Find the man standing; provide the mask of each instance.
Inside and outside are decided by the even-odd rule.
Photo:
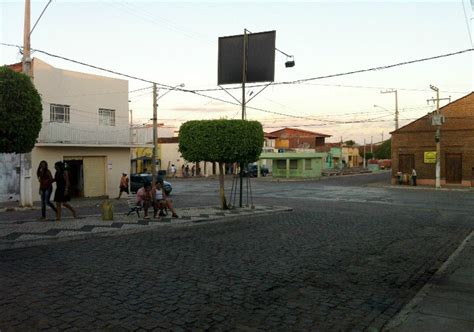
[[[125,193],[129,194],[129,180],[127,176],[127,173],[123,172],[125,173],[122,173],[122,178],[121,176],[119,188],[120,189],[119,196],[116,198],[117,200],[121,198],[122,192],[127,192]]]
[[[416,183],[417,178],[417,174],[415,169],[412,169],[412,180],[413,186],[417,186],[417,181]]]

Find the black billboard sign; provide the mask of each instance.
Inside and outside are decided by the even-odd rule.
[[[247,34],[247,67],[246,82],[252,83],[257,82],[274,82],[275,48],[276,31],[263,32]],[[218,85],[243,83],[243,57],[244,35],[236,35],[234,36],[220,37],[218,48]]]

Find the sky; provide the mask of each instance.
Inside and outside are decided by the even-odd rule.
[[[260,121],[267,133],[287,126],[332,135],[327,141],[354,140],[358,143],[386,140],[395,128],[394,114],[395,102],[394,93],[380,93],[389,89],[398,89],[399,119],[400,127],[435,109],[426,101],[436,96],[429,85],[438,87],[442,98],[458,99],[474,90],[474,51],[453,56],[386,69],[330,78],[316,79],[294,84],[277,83],[318,77],[389,65],[456,52],[473,48],[474,0],[424,1],[206,1],[67,1],[53,0],[31,35],[32,48],[47,52],[170,86],[184,83],[187,90],[215,89],[201,94],[235,103],[234,99],[217,86],[218,37],[243,34],[244,29],[254,32],[276,30],[276,47],[286,53],[294,56],[295,68],[285,68],[286,56],[277,52],[275,58],[275,82],[255,97],[247,106],[260,109],[247,108],[247,119]],[[241,107],[195,94],[174,90],[158,101],[158,121],[176,129],[185,121],[203,119],[241,119]],[[24,1],[0,1],[0,42],[22,46]],[[152,91],[148,82],[129,79],[129,108],[133,110],[134,124],[148,123],[152,115]],[[36,52],[32,54],[58,68],[114,77],[121,77]],[[22,60],[18,48],[0,45],[0,64],[10,64]],[[32,1],[32,26],[48,1]],[[237,85],[225,85],[226,90],[240,100],[242,92]],[[262,89],[248,84],[247,99]],[[159,89],[159,96],[167,91]]]

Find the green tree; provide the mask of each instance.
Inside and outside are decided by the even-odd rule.
[[[370,152],[366,152],[365,155],[365,159],[368,160],[372,159],[374,155],[374,154]],[[363,157],[364,157],[363,149],[360,153],[360,156]]]
[[[348,140],[344,142],[345,144],[346,145],[350,147],[354,146],[356,144],[354,140]]]
[[[374,154],[375,158],[380,159],[391,159],[391,139],[385,141],[375,150]]]
[[[189,121],[180,126],[179,137],[179,149],[184,159],[193,162],[206,161],[219,163],[219,169],[220,196],[222,209],[227,209],[227,206],[224,189],[224,167],[225,163],[241,162],[243,165],[258,160],[260,154],[263,146],[264,136],[262,126],[258,121],[230,120],[221,119],[215,120]]]
[[[41,128],[42,118],[42,111],[41,98],[34,86],[30,78],[24,74],[15,72],[4,65],[0,70],[0,153],[25,153],[30,152],[33,148]]]

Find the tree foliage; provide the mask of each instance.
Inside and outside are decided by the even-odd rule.
[[[179,149],[184,159],[193,162],[204,161],[229,163],[242,161],[247,163],[257,161],[263,147],[264,137],[263,130],[261,124],[256,121],[234,120],[221,120],[214,120],[188,121],[181,126],[179,134]]]
[[[391,159],[391,139],[385,141],[375,150],[374,154],[375,158],[380,159]]]
[[[189,121],[181,126],[179,134],[179,149],[184,159],[193,162],[206,161],[219,163],[219,176],[221,208],[227,209],[224,187],[224,164],[228,163],[241,162],[242,165],[258,160],[260,154],[263,146],[264,139],[264,135],[262,127],[260,123],[256,121],[234,120],[222,120],[215,120]]]
[[[346,146],[352,147],[353,146],[356,144],[354,140],[348,140],[344,142]]]
[[[29,77],[21,73],[17,73],[5,66],[0,67],[0,153],[25,153],[30,152],[33,148],[41,128],[42,116],[42,111],[41,98]]]

